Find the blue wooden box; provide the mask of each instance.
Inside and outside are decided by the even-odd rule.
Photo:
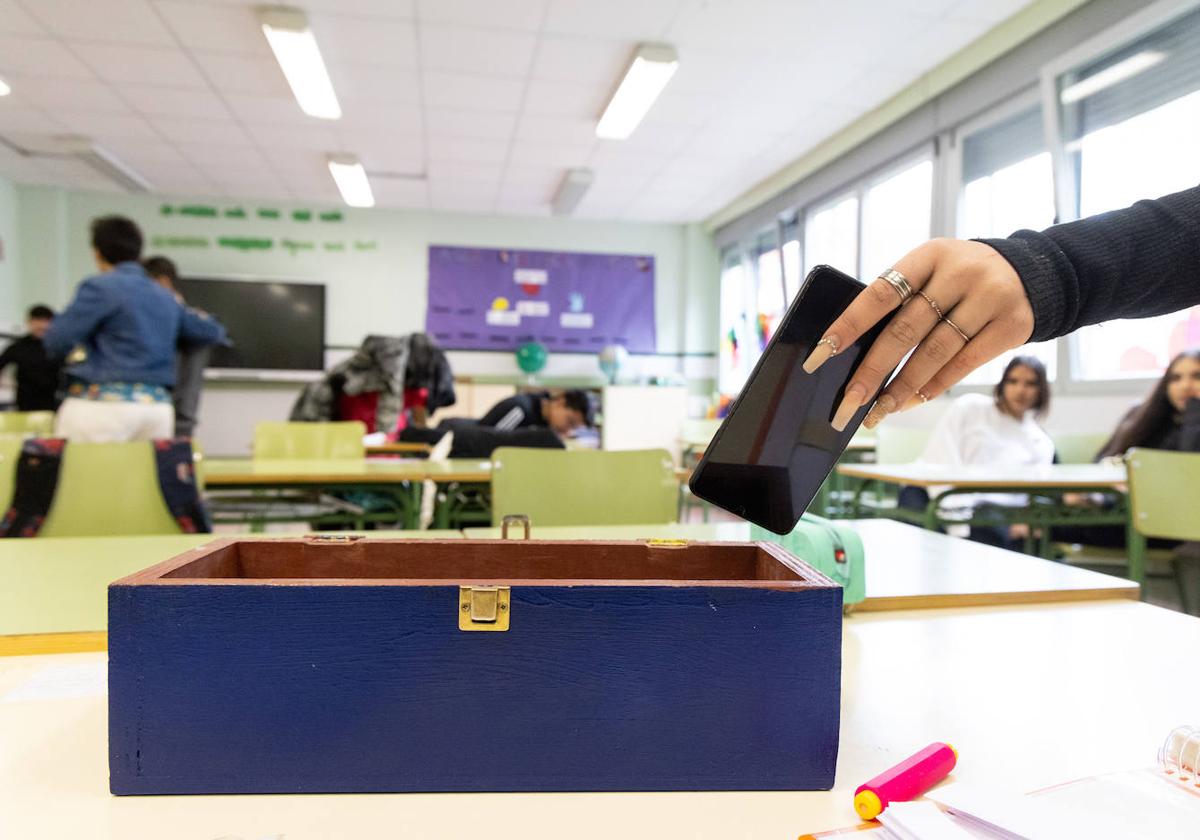
[[[777,546],[765,543],[589,542],[311,538],[220,540],[113,583],[109,589],[110,781],[114,794],[466,791],[814,790],[832,787],[838,747],[842,589]]]

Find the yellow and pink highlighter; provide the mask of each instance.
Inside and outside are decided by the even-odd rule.
[[[957,762],[957,753],[950,744],[936,742],[858,787],[855,792],[854,809],[865,820],[873,820],[892,802],[913,800],[928,791],[952,772]]]

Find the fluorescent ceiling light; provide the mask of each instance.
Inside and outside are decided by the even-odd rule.
[[[644,44],[639,47],[621,82],[609,102],[596,128],[596,136],[606,139],[626,139],[632,134],[656,100],[678,67],[678,57],[674,48],[667,45]]]
[[[552,201],[552,210],[555,215],[569,215],[574,211],[591,185],[593,178],[593,170],[586,168],[573,168],[568,170],[558,188]]]
[[[328,157],[328,166],[345,203],[352,207],[373,207],[375,202],[365,170],[355,155],[333,154]]]
[[[1072,104],[1128,79],[1160,63],[1167,57],[1167,53],[1153,50],[1147,50],[1135,54],[1063,89],[1060,96],[1062,104]]]
[[[260,7],[258,15],[263,31],[301,109],[310,116],[326,119],[340,119],[341,110],[319,49],[303,11],[285,7]]]
[[[127,191],[133,193],[148,193],[152,191],[151,183],[132,167],[108,149],[88,137],[73,135],[65,135],[55,138],[66,154],[81,161],[123,187]]]
[[[0,79],[0,96],[5,96],[11,94],[11,87],[2,79]]]

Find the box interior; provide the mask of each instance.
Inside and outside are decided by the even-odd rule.
[[[685,546],[664,546],[638,542],[615,542],[424,540],[413,541],[353,539],[343,542],[320,542],[312,540],[239,540],[213,546],[201,555],[153,576],[157,579],[178,581],[360,579],[395,581],[522,580],[625,581],[629,580],[764,582],[827,586],[828,582],[772,545],[725,543],[689,543]]]

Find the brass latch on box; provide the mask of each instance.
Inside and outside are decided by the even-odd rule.
[[[505,631],[509,630],[510,614],[510,587],[465,586],[460,588],[459,611],[459,629],[466,631]]]

